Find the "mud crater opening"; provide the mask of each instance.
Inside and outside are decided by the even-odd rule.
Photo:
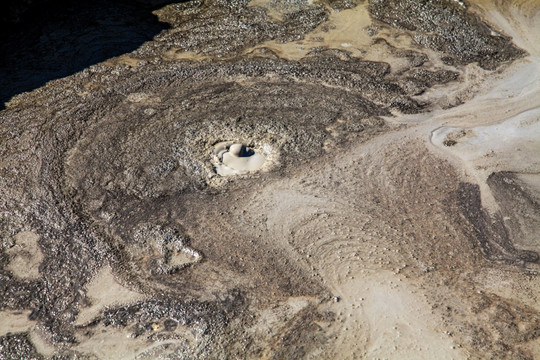
[[[216,144],[214,148],[214,165],[217,173],[222,176],[245,174],[261,170],[265,164],[266,159],[262,152],[238,142],[227,141]]]

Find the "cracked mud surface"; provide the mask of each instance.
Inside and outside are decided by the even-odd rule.
[[[214,1],[171,3],[153,13],[171,26],[132,52],[115,57],[12,98],[0,116],[0,359],[196,359],[201,358],[330,359],[533,359],[540,356],[539,256],[540,210],[540,93],[539,2],[479,2],[467,4],[451,1],[416,2],[408,1]],[[222,177],[216,168],[215,148],[224,142],[242,144],[265,156],[263,166],[254,170]]]

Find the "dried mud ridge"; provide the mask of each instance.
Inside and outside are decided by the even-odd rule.
[[[511,239],[521,237],[521,226],[514,224],[506,226],[503,216],[510,216],[514,218],[519,217],[514,210],[536,213],[540,210],[540,204],[531,199],[531,195],[527,193],[520,193],[518,189],[508,186],[507,183],[513,180],[512,174],[502,173],[493,173],[488,180],[489,185],[496,189],[493,193],[500,194],[500,202],[504,205],[504,210],[494,216],[490,216],[488,212],[482,208],[478,186],[467,183],[461,183],[457,197],[463,214],[472,225],[474,229],[473,237],[477,240],[483,252],[490,260],[504,260],[511,263],[528,262],[538,263],[539,257],[538,252],[527,250],[517,250]],[[511,236],[511,229],[517,233]]]
[[[501,209],[493,214],[482,207],[478,185],[462,181],[450,162],[433,156],[411,125],[386,120],[382,117],[419,114],[460,104],[475,94],[462,92],[442,100],[431,90],[463,83],[466,65],[488,76],[526,54],[464,7],[453,1],[436,1],[421,5],[408,1],[372,1],[367,8],[372,19],[371,43],[402,66],[354,57],[349,51],[318,46],[300,61],[289,60],[264,45],[269,41],[284,43],[300,40],[308,33],[328,22],[331,13],[366,5],[351,1],[297,2],[268,2],[264,8],[242,1],[215,0],[171,4],[155,13],[172,26],[131,54],[102,63],[13,98],[0,113],[0,311],[11,322],[1,328],[0,359],[191,358],[356,358],[377,356],[377,326],[368,315],[380,311],[378,305],[358,305],[359,298],[378,294],[373,282],[362,282],[362,275],[388,285],[389,297],[400,295],[394,282],[408,279],[422,294],[422,300],[402,300],[426,305],[429,315],[418,309],[421,321],[437,318],[449,337],[433,336],[433,344],[456,347],[456,357],[530,359],[535,354],[529,343],[540,337],[540,316],[535,306],[478,289],[477,275],[482,271],[504,269],[524,278],[536,279],[537,250],[521,248],[519,238],[534,244],[540,210],[537,195],[510,172],[496,172],[487,180]],[[265,153],[264,168],[256,172],[230,177],[218,176],[212,160],[216,144],[231,140]],[[131,295],[130,302],[106,298],[108,287]],[[38,276],[24,276],[24,265],[40,262]],[[429,357],[433,349],[395,342],[396,348],[423,349]],[[80,318],[95,306],[96,315],[83,324]],[[269,16],[270,9],[280,13],[282,20]],[[435,32],[432,23],[446,23]],[[188,52],[185,59],[173,57]]]

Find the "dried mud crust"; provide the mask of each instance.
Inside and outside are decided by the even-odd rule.
[[[199,245],[194,246],[195,251],[202,247],[202,263],[175,276],[171,276],[165,256],[171,251],[158,243],[137,245],[135,234],[138,226],[153,225],[174,233],[184,231],[177,219],[200,207],[197,200],[182,200],[182,194],[201,193],[212,173],[209,158],[215,142],[231,139],[268,143],[284,156],[279,166],[285,167],[322,153],[327,140],[334,146],[346,140],[368,138],[386,129],[385,123],[376,116],[390,113],[367,99],[345,90],[321,85],[314,62],[308,65],[263,59],[256,59],[230,63],[201,65],[188,62],[147,66],[141,69],[98,66],[24,96],[19,106],[3,112],[2,187],[2,236],[4,249],[12,247],[11,239],[19,232],[31,230],[37,234],[44,257],[39,267],[41,279],[21,282],[5,266],[9,263],[8,254],[2,251],[2,309],[31,309],[30,320],[41,324],[55,344],[75,344],[80,333],[73,325],[79,310],[89,305],[84,288],[105,262],[112,263],[116,273],[130,288],[156,295],[166,293],[188,296],[223,292],[252,283],[261,285],[256,292],[295,295],[324,294],[323,287],[294,265],[284,252],[271,246],[254,248],[242,238],[230,239],[217,228],[207,239],[208,245],[216,241],[232,242],[233,250],[222,244],[219,251]],[[362,69],[379,68],[383,64],[351,64],[351,70],[363,74]],[[358,90],[364,84],[376,87],[380,75],[376,74],[358,83]],[[273,73],[285,75],[280,80],[262,78]],[[146,258],[138,256],[139,248],[150,252]],[[230,257],[238,250],[244,262]],[[307,72],[303,81],[294,79],[302,71]],[[180,245],[189,244],[189,236],[183,236]],[[203,196],[211,203],[211,192]],[[333,124],[332,134],[325,128]],[[382,98],[395,96],[379,93]],[[34,101],[34,108],[25,102]]]
[[[370,0],[369,9],[373,18],[391,26],[412,32],[414,41],[419,45],[427,47],[446,54],[443,60],[448,64],[468,64],[477,61],[481,67],[492,70],[498,67],[502,63],[511,61],[524,56],[526,52],[516,47],[512,42],[510,38],[496,31],[473,14],[467,11],[467,6],[462,2],[448,0],[422,1],[407,0],[403,1],[381,0]]]
[[[133,341],[134,356],[151,359],[158,356],[215,357],[336,357],[371,340],[356,343],[356,335],[365,334],[355,321],[365,321],[334,305],[350,305],[352,289],[364,289],[365,284],[342,286],[345,281],[363,278],[359,271],[381,270],[416,279],[431,303],[434,316],[443,316],[445,326],[460,331],[459,342],[475,356],[484,352],[497,359],[509,355],[530,357],[523,344],[538,337],[538,314],[534,311],[494,297],[471,318],[469,306],[485,299],[471,294],[472,283],[463,276],[490,264],[476,248],[477,239],[488,245],[491,234],[504,234],[504,225],[492,225],[482,210],[473,184],[460,187],[455,171],[414,143],[403,142],[405,127],[391,126],[380,117],[398,113],[413,114],[428,110],[433,104],[416,101],[413,95],[460,78],[457,69],[434,67],[418,49],[394,52],[407,60],[407,70],[395,74],[387,63],[355,59],[343,50],[318,49],[299,61],[285,61],[269,50],[259,49],[244,57],[234,57],[249,47],[269,39],[294,40],[325,21],[328,10],[324,5],[292,6],[283,23],[269,21],[261,8],[249,8],[246,1],[191,2],[164,8],[159,15],[175,26],[133,54],[143,60],[135,66],[100,64],[14,99],[0,115],[0,198],[0,238],[0,311],[30,310],[29,331],[0,337],[6,356],[38,356],[28,335],[36,324],[46,341],[56,346],[56,358],[90,358],[102,336]],[[235,140],[251,146],[266,146],[274,156],[270,171],[226,181],[217,177],[210,160],[215,143]],[[85,325],[75,325],[81,311],[93,305],[87,287],[105,265],[109,263],[120,286],[146,296],[145,300],[109,307]],[[41,251],[39,278],[20,279],[9,268],[18,233],[33,231]],[[201,61],[163,61],[159,55],[174,47],[216,57]],[[510,264],[525,259],[507,236],[495,242],[503,249],[487,253],[502,257]],[[349,8],[353,2],[331,1],[329,7]],[[510,333],[502,328],[506,314],[513,324]],[[344,299],[334,304],[332,296],[341,291]],[[459,305],[452,311],[445,296]],[[359,332],[345,332],[343,323]],[[176,259],[182,252],[193,257]],[[213,35],[226,32],[226,39]],[[379,142],[362,147],[368,140]]]
[[[523,252],[528,261],[534,261],[538,262],[538,255],[534,256],[534,253],[538,254],[540,247],[538,240],[540,236],[537,231],[540,227],[540,194],[531,189],[520,177],[520,173],[504,172],[498,172],[490,175],[487,181],[501,209],[501,214],[504,218],[505,225],[508,230],[508,237],[516,242],[513,246],[528,250]]]
[[[276,168],[294,161],[305,160],[321,154],[325,148],[355,139],[367,138],[389,127],[378,116],[388,115],[395,110],[410,113],[423,111],[426,104],[419,104],[389,76],[389,65],[382,63],[338,58],[339,53],[323,51],[297,62],[255,57],[255,58],[202,65],[185,61],[175,65],[147,65],[147,70],[132,75],[128,69],[122,69],[118,75],[122,80],[117,89],[117,94],[110,94],[107,104],[109,114],[86,129],[77,144],[69,152],[66,165],[67,185],[77,191],[79,196],[100,198],[104,190],[123,193],[140,198],[154,198],[217,184],[211,158],[212,147],[222,141],[242,141],[251,146],[266,148],[265,152],[273,159],[268,166]],[[448,71],[441,73],[419,69],[403,75],[406,79],[414,79],[416,88],[423,88],[455,78],[457,74]],[[92,81],[93,74],[87,72],[81,75],[83,81]],[[145,150],[151,145],[153,151]]]
[[[489,258],[495,260],[505,260],[512,263],[519,262],[524,262],[538,263],[539,259],[539,255],[536,251],[516,249],[512,239],[519,242],[519,236],[510,236],[508,227],[502,217],[510,214],[506,212],[491,215],[481,207],[479,186],[466,183],[461,183],[458,197],[463,216],[467,218],[473,225],[473,233],[472,237],[476,239],[481,247],[484,254]],[[500,191],[495,192],[507,207],[511,203],[513,196],[502,195]],[[501,186],[500,176],[495,175],[488,180],[488,184]],[[513,224],[514,232],[521,230],[522,226],[517,226]],[[538,205],[533,203],[534,209],[536,213],[538,210]],[[520,200],[528,198],[520,196]],[[527,211],[526,208],[521,211]],[[517,213],[513,216],[519,216]]]
[[[388,115],[390,111],[370,100],[376,93],[360,95],[361,89],[378,86],[375,79],[360,80],[355,94],[353,86],[350,90],[331,88],[319,84],[314,75],[315,67],[283,63],[274,71],[276,62],[259,58],[258,60],[203,66],[188,64],[166,68],[154,75],[145,72],[125,82],[118,90],[129,95],[109,102],[111,116],[101,119],[86,131],[69,155],[66,167],[69,185],[83,192],[98,191],[91,188],[108,186],[109,191],[121,191],[139,197],[157,197],[181,192],[194,186],[201,188],[210,184],[215,171],[210,161],[214,145],[223,141],[242,141],[251,146],[268,146],[271,153],[285,165],[293,159],[304,159],[320,154],[324,144],[373,134],[385,128],[385,123],[377,115]],[[387,103],[402,96],[397,88],[396,94],[387,94]],[[304,81],[295,81],[294,76],[304,71]],[[333,129],[336,140],[329,135],[328,127],[337,124]],[[358,75],[363,74],[361,69],[354,69]],[[263,78],[276,76],[276,80]],[[148,153],[150,143],[154,149]],[[323,73],[318,78],[326,79]]]
[[[250,0],[212,0],[206,1],[198,0],[180,4],[170,5],[156,12],[160,20],[171,24],[175,30],[158,36],[154,42],[149,42],[135,53],[141,56],[153,55],[172,48],[181,50],[222,57],[228,57],[238,54],[249,47],[265,41],[277,39],[284,42],[301,39],[304,34],[314,29],[328,18],[328,9],[322,4],[302,4],[295,6],[290,5],[294,2],[289,2],[289,11],[285,12],[282,21],[274,20],[268,17],[267,10],[259,7],[248,6]]]
[[[382,152],[376,139],[356,150],[348,149],[343,156],[310,169],[300,169],[294,178],[269,185],[267,191],[259,191],[245,200],[246,214],[241,224],[251,224],[261,236],[291,247],[321,281],[331,287],[333,295],[338,296],[335,334],[329,329],[335,346],[323,348],[320,358],[345,357],[339,349],[347,349],[348,354],[369,358],[377,348],[370,339],[381,336],[367,314],[359,310],[369,305],[372,288],[384,288],[380,280],[373,285],[367,280],[389,271],[404,278],[394,280],[399,289],[400,282],[415,278],[422,294],[429,302],[428,313],[436,314],[458,348],[463,349],[474,358],[516,358],[531,359],[534,355],[526,347],[538,339],[540,320],[537,311],[518,301],[509,300],[483,290],[483,284],[474,284],[473,275],[482,269],[509,271],[512,266],[523,267],[522,253],[513,248],[512,241],[505,237],[503,245],[493,244],[507,228],[493,221],[482,209],[463,208],[463,198],[478,199],[477,186],[460,182],[451,165],[431,155],[419,143],[408,142],[390,135],[383,135],[387,148]],[[397,330],[383,345],[387,350],[395,345],[402,350],[394,355],[404,356],[404,350],[396,339],[410,337],[406,330]],[[467,357],[451,352],[450,344],[438,354],[433,348],[422,349],[428,359],[444,356]],[[400,321],[395,325],[413,329],[428,325],[430,320],[419,316],[416,320]],[[395,296],[397,304],[407,302],[406,297],[389,291],[387,297]],[[482,254],[490,247],[501,246],[504,251]],[[390,316],[389,310],[375,319],[379,323]],[[487,217],[481,224],[469,214]],[[258,215],[252,204],[263,211],[264,216]],[[422,335],[428,338],[431,330],[425,328]],[[474,233],[480,228],[483,233]]]
[[[305,35],[327,21],[331,11],[338,11],[356,7],[359,2],[355,0],[326,0],[322,1],[286,0],[255,1],[245,0],[196,0],[183,3],[169,5],[155,12],[160,21],[169,23],[175,30],[164,32],[152,42],[148,42],[135,52],[135,56],[142,56],[157,55],[172,49],[176,52],[182,52],[186,51],[208,56],[212,56],[220,58],[230,58],[240,54],[249,48],[267,41],[274,40],[282,43],[304,39]],[[279,18],[272,18],[272,12],[279,13]]]

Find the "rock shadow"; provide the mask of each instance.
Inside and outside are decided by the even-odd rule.
[[[159,21],[152,11],[173,1],[155,0],[130,1],[114,0],[110,1],[102,0],[85,1],[63,0],[40,0],[20,2],[10,0],[6,6],[0,33],[0,110],[5,109],[5,103],[15,95],[41,87],[48,81],[68,76],[107,59],[133,51],[169,26]]]

